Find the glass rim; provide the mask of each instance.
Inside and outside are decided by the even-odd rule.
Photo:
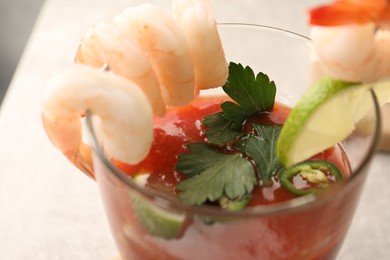
[[[186,204],[173,197],[149,188],[145,188],[138,185],[127,175],[115,166],[105,155],[99,144],[93,125],[92,119],[93,113],[87,110],[86,117],[87,138],[91,147],[104,165],[114,176],[130,189],[138,193],[157,204],[163,208],[173,208],[179,211],[184,211],[191,214],[233,218],[238,217],[252,217],[269,215],[274,213],[295,210],[312,206],[318,203],[323,203],[332,198],[331,194],[340,192],[344,192],[363,174],[361,174],[370,161],[378,147],[381,133],[381,114],[378,100],[374,91],[370,89],[375,115],[375,130],[373,134],[373,139],[369,147],[367,152],[361,162],[348,180],[335,185],[327,191],[315,194],[314,193],[292,199],[286,201],[268,205],[259,205],[255,207],[249,207],[239,211],[229,211],[213,206],[201,205],[203,206],[194,206]],[[219,23],[218,26],[227,27],[252,27],[263,30],[266,30],[278,33],[283,33],[287,35],[310,43],[311,39],[305,36],[287,30],[265,25],[242,23]]]

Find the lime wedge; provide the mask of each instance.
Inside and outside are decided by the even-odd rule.
[[[277,145],[277,155],[279,160],[287,167],[305,160],[322,151],[337,144],[349,135],[355,128],[355,124],[366,115],[372,105],[369,92],[370,88],[373,88],[377,95],[381,105],[389,101],[390,97],[390,79],[386,79],[379,82],[367,84],[359,84],[336,80],[329,78],[324,78],[313,85],[302,97],[297,104],[292,110],[281,131]]]
[[[375,92],[378,99],[378,102],[380,105],[381,106],[385,104],[390,102],[390,77],[388,78],[387,78],[377,82],[366,85],[370,87],[375,91]]]
[[[185,219],[186,219],[184,214],[169,212],[167,210],[154,205],[154,202],[133,193],[130,194],[130,195],[135,216],[138,221],[145,230],[151,235],[167,239],[172,239],[177,238],[180,234],[184,225]],[[133,180],[140,186],[145,186],[147,177],[149,174],[137,175]]]

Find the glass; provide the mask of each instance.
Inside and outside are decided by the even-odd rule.
[[[174,198],[159,193],[153,190],[143,188],[135,184],[111,163],[111,158],[104,153],[104,147],[94,135],[94,118],[88,113],[87,120],[88,134],[93,151],[93,173],[99,185],[108,219],[118,248],[123,259],[318,259],[334,259],[339,250],[352,220],[373,154],[378,144],[380,124],[380,112],[374,93],[370,91],[367,105],[371,108],[369,114],[358,123],[355,130],[341,143],[350,163],[352,175],[348,181],[334,186],[329,190],[321,194],[304,196],[289,201],[268,206],[260,206],[236,212],[228,212],[208,206],[200,207],[186,206]],[[248,65],[255,71],[263,71],[277,84],[277,100],[292,107],[310,84],[309,62],[311,44],[309,39],[297,34],[283,30],[264,26],[245,24],[220,24],[219,29],[227,60]],[[168,228],[176,228],[179,234],[178,238],[167,237],[163,227]],[[216,94],[222,90],[205,91],[202,95]],[[170,220],[163,223],[156,216],[164,216]],[[88,165],[82,169],[91,169]]]

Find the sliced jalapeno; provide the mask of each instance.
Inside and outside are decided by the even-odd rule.
[[[219,199],[219,203],[222,208],[227,210],[230,211],[237,211],[241,210],[249,203],[250,197],[247,195],[235,200],[232,200],[225,196]]]
[[[282,186],[287,190],[291,192],[296,195],[300,196],[321,191],[329,186],[331,182],[340,181],[344,178],[340,170],[333,164],[329,162],[320,160],[316,160],[314,161],[308,161],[297,164],[291,167],[282,169],[279,175],[279,179]],[[304,187],[300,188],[294,184],[294,178],[299,177],[305,181],[311,186],[316,186],[311,188]]]

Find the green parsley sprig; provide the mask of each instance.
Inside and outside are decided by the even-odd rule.
[[[276,126],[260,125],[254,124],[254,128],[258,136],[253,135],[243,140],[236,145],[236,148],[251,157],[255,162],[256,167],[264,186],[268,186],[272,185],[272,177],[277,170],[283,166],[277,157],[276,152],[276,145],[279,135],[281,131],[281,126]]]
[[[241,64],[236,64],[231,62],[229,66],[229,76],[227,82],[223,87],[223,89],[229,97],[231,97],[237,104],[228,101],[221,105],[226,118],[231,120],[237,123],[256,113],[272,109],[274,105],[276,90],[275,82],[269,80],[268,76],[261,72],[255,75],[252,69],[248,66],[244,68]]]
[[[204,143],[194,143],[186,147],[193,152],[190,154],[185,154],[181,156],[181,161],[178,168],[184,167],[185,164],[193,166],[192,170],[188,173],[193,176],[178,184],[176,188],[181,191],[178,198],[187,203],[197,205],[203,204],[206,200],[213,201],[219,200],[224,195],[231,199],[240,197],[251,192],[256,182],[254,171],[252,164],[239,153],[233,154],[225,154],[217,152]],[[196,163],[202,161],[202,163]]]
[[[213,202],[218,201],[220,205],[226,205],[226,201],[232,201],[241,207],[245,206],[252,191],[259,179],[263,185],[272,185],[272,176],[281,165],[276,156],[276,141],[280,132],[280,126],[273,126],[253,125],[255,130],[253,134],[246,134],[241,131],[248,118],[265,111],[271,110],[274,106],[276,91],[275,83],[262,73],[255,75],[252,69],[232,62],[229,65],[229,76],[223,89],[234,102],[228,101],[221,105],[222,111],[205,117],[202,123],[208,128],[205,132],[207,143],[193,143],[186,146],[190,152],[179,156],[176,170],[189,177],[175,186],[180,193],[179,197],[183,202],[193,205],[200,205],[208,201]],[[232,152],[226,153],[223,148]],[[237,211],[237,206],[233,207]]]
[[[253,70],[248,66],[244,68],[242,65],[231,62],[229,65],[229,75],[226,83],[223,87],[224,92],[236,102],[225,101],[221,106],[222,112],[205,117],[203,124],[208,128],[205,132],[208,142],[220,146],[225,145],[240,136],[240,130],[246,119],[257,113],[273,109],[276,92],[275,83],[268,78],[268,76],[260,72],[255,76]]]

